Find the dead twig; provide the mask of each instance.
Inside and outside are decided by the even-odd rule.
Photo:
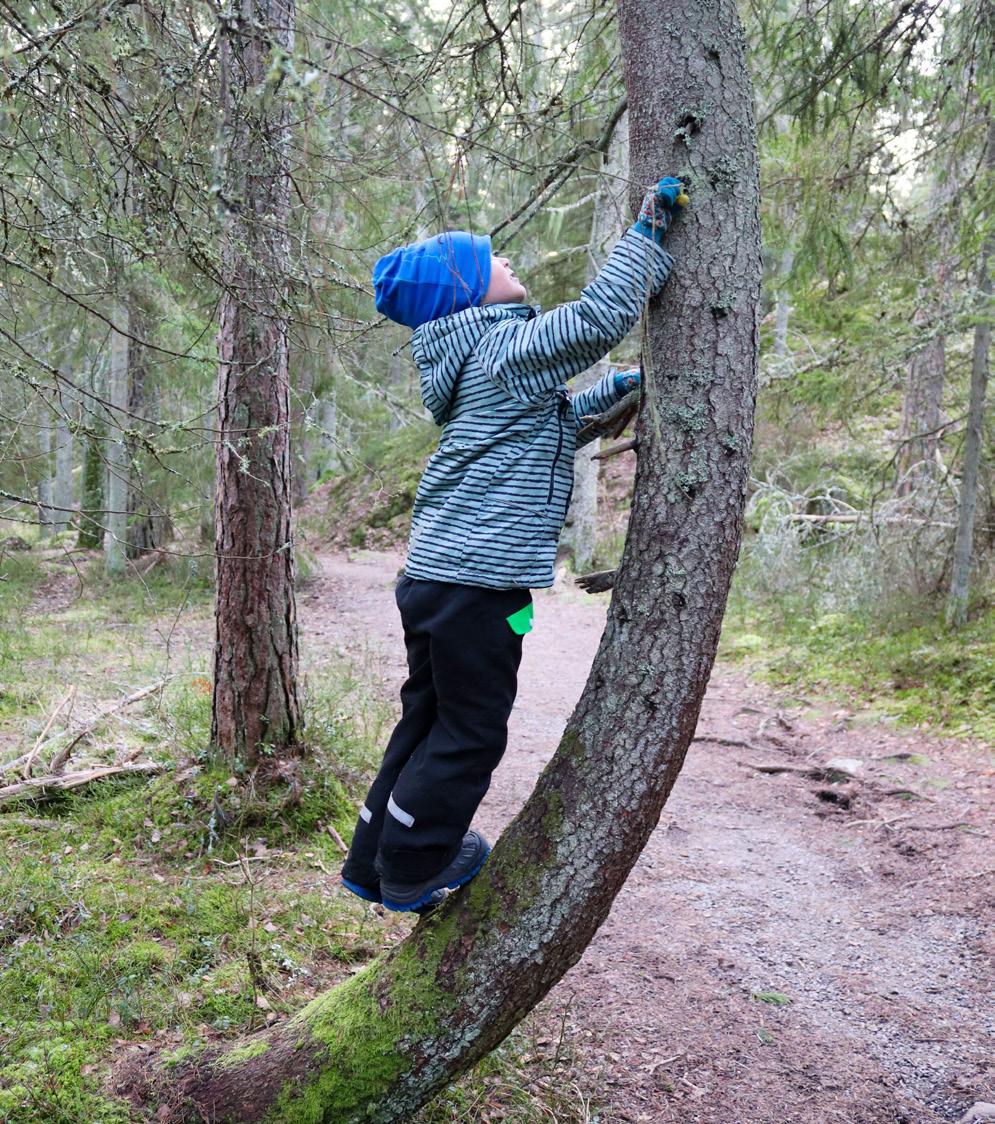
[[[968,821],[950,821],[936,824],[918,823],[906,825],[908,830],[939,831],[963,829],[971,833],[987,838],[990,834]]]
[[[326,824],[326,830],[341,851],[345,854],[348,853],[348,848],[341,836],[332,824]]]
[[[745,748],[752,752],[762,753],[765,749],[746,740],[727,738],[704,734],[696,735],[692,738],[692,742],[707,743],[736,748]],[[790,766],[780,770],[772,767],[760,771],[792,771]]]
[[[64,764],[78,744],[85,738],[89,736],[98,725],[107,718],[160,690],[176,676],[171,675],[151,685],[134,692],[122,700],[102,710],[86,723],[73,739],[54,756],[50,768],[53,773],[59,770]]]
[[[99,766],[67,774],[44,776],[0,787],[0,806],[24,799],[45,799],[59,792],[80,788],[94,781],[110,777],[132,774],[157,774],[164,771],[164,766],[151,762],[140,762],[110,766]]]
[[[25,780],[29,778],[36,759],[45,741],[49,731],[60,713],[75,696],[76,690],[75,683],[69,691],[52,711],[43,729],[36,740],[32,749],[27,755],[21,772]]]
[[[604,460],[627,451],[638,449],[638,438],[632,438],[609,447],[591,456],[591,461]]]

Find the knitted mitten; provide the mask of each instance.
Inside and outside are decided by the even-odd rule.
[[[629,369],[631,370],[617,371],[614,374],[614,388],[617,395],[621,397],[640,386],[641,378],[640,369]]]
[[[687,200],[686,189],[680,180],[673,177],[665,177],[646,192],[638,218],[632,228],[643,235],[654,239],[658,244],[662,244],[663,238],[671,222],[676,208],[687,204],[678,200]]]

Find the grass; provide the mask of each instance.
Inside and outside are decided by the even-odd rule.
[[[820,692],[899,723],[935,732],[995,740],[995,607],[981,608],[963,629],[948,631],[938,609],[924,606],[918,614],[911,609],[890,615],[869,611],[821,612],[817,599],[803,595],[757,596],[737,574],[723,627],[720,657],[747,662],[752,671],[782,687]]]
[[[372,909],[338,889],[340,850],[329,827],[348,840],[357,806],[394,715],[375,654],[366,647],[308,669],[302,701],[309,743],[298,800],[282,787],[264,793],[210,755],[209,588],[182,565],[111,585],[83,562],[81,596],[74,571],[52,555],[33,552],[4,558],[0,567],[0,677],[0,762],[14,758],[36,739],[55,702],[74,684],[82,712],[169,675],[161,691],[100,724],[80,754],[94,761],[133,751],[162,763],[168,771],[152,780],[106,781],[42,806],[20,805],[0,811],[0,1119],[6,1124],[117,1124],[133,1118],[104,1088],[112,1064],[139,1047],[169,1056],[207,1042],[229,1040],[296,1010],[403,936],[412,920]],[[550,1046],[534,1020],[423,1112],[418,1124],[479,1121],[593,1121],[565,1045]]]

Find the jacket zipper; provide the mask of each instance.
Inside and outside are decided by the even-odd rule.
[[[547,501],[547,505],[551,504],[553,497],[555,473],[556,467],[562,451],[563,437],[562,410],[564,400],[562,394],[558,396],[557,408],[558,436],[557,445],[550,471],[550,477]]]

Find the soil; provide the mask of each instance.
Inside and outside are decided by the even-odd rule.
[[[539,1015],[565,1034],[583,1066],[582,1082],[602,1108],[599,1120],[720,1124],[929,1124],[960,1119],[974,1103],[995,1100],[995,984],[993,760],[991,748],[901,732],[810,699],[780,696],[733,666],[716,666],[695,740],[663,817],[609,916],[584,956],[545,1000]],[[526,644],[508,750],[475,823],[494,839],[526,799],[584,685],[603,627],[606,601],[562,586],[535,594],[536,622]],[[380,650],[387,689],[395,693],[404,675],[402,635],[391,588],[403,557],[394,553],[322,556],[320,574],[300,598],[303,649],[320,661],[322,648]]]

